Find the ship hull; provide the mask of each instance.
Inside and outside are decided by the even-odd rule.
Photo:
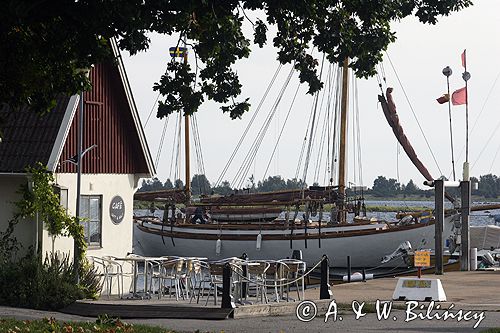
[[[409,241],[414,249],[434,249],[434,235],[435,225],[431,223],[389,228],[383,223],[329,227],[317,228],[299,229],[283,228],[251,229],[195,225],[174,226],[143,222],[136,222],[134,228],[134,252],[149,256],[166,256],[205,257],[212,261],[227,257],[240,256],[245,252],[250,259],[283,259],[291,256],[293,250],[302,250],[303,259],[310,266],[315,265],[325,253],[328,256],[332,267],[347,267],[347,256],[350,256],[352,267],[373,267],[380,266],[383,257],[393,252],[402,242]],[[446,217],[444,226],[443,241],[452,233],[452,225]],[[383,265],[388,268],[403,264],[402,259],[397,259]],[[260,245],[257,239],[260,232]]]

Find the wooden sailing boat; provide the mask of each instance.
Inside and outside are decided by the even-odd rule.
[[[347,223],[346,178],[346,152],[348,92],[348,60],[345,60],[343,68],[341,107],[339,172],[338,185],[269,193],[237,194],[231,196],[206,198],[199,200],[198,206],[223,208],[237,206],[239,210],[250,209],[263,209],[260,207],[285,207],[285,218],[255,223],[251,217],[247,220],[236,222],[226,222],[214,219],[197,224],[189,216],[177,218],[175,212],[175,203],[189,202],[189,163],[187,158],[186,165],[186,191],[163,192],[149,192],[136,195],[136,199],[162,201],[165,205],[165,212],[172,210],[170,214],[164,214],[165,218],[141,217],[136,218],[135,251],[152,256],[168,255],[187,256],[200,256],[212,259],[223,257],[240,256],[245,253],[252,259],[278,259],[290,257],[293,250],[301,250],[307,265],[313,265],[319,261],[323,254],[327,254],[331,259],[331,266],[346,266],[346,259],[349,255],[354,266],[363,267],[380,266],[382,258],[409,242],[414,249],[434,249],[434,219],[408,221],[404,223],[366,220],[361,222]],[[323,220],[323,208],[325,204],[331,204],[336,208],[329,221]],[[385,114],[395,114],[395,107],[387,103],[384,95],[379,96]],[[449,217],[445,223],[443,239],[447,239],[454,230],[454,225]],[[189,156],[189,117],[185,115],[186,156]],[[401,258],[389,262],[386,266],[396,266],[402,264]],[[309,218],[319,212],[317,221],[311,222]],[[300,207],[305,207],[303,215],[298,217]],[[409,142],[405,142],[408,150],[413,150]],[[395,133],[403,130],[397,129]]]

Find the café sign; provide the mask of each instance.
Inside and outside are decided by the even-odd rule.
[[[114,224],[120,224],[122,221],[124,217],[125,211],[125,206],[124,201],[121,196],[116,196],[112,198],[109,209],[110,218]]]

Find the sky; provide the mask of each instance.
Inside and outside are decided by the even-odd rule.
[[[401,123],[417,154],[435,178],[445,175],[449,180],[453,178],[452,171],[448,106],[437,104],[436,99],[446,92],[446,78],[442,73],[443,67],[450,66],[453,72],[450,78],[451,92],[464,86],[460,54],[467,49],[467,70],[472,74],[468,84],[469,106],[469,149],[470,175],[478,177],[487,173],[500,174],[500,115],[500,38],[500,0],[476,0],[473,6],[446,17],[441,17],[436,25],[425,25],[410,17],[390,25],[398,40],[389,46],[383,64],[387,85],[394,88],[393,95]],[[349,148],[347,182],[372,187],[374,179],[381,175],[405,184],[411,179],[422,189],[424,179],[399,147],[377,101],[377,95],[380,91],[376,77],[367,80],[357,79],[357,103],[351,90],[350,111],[359,110],[359,145],[352,143],[357,132],[353,132],[355,113],[349,113]],[[205,102],[196,114],[206,176],[213,183],[219,178],[239,139],[256,109],[277,67],[276,49],[269,45],[261,49],[254,47],[249,58],[241,61],[234,66],[243,85],[241,98],[250,97],[251,110],[240,119],[232,121],[215,103]],[[156,118],[156,100],[158,95],[152,88],[162,75],[170,58],[168,48],[177,44],[177,36],[150,35],[152,42],[149,49],[131,57],[124,51],[123,58],[135,100],[147,138],[153,161],[158,160],[157,177],[162,181],[179,175],[184,178],[183,160],[176,170],[173,156],[176,116],[169,117],[162,145],[160,144],[165,121]],[[277,140],[299,83],[294,73],[254,161],[250,166],[246,179],[253,174],[257,182],[270,175],[280,175],[286,179],[295,176],[309,116],[314,98],[306,94],[307,86],[300,86],[278,146]],[[291,65],[284,65],[246,138],[223,179],[234,183],[235,176],[250,146],[291,70]],[[454,148],[456,179],[462,179],[462,165],[465,159],[465,138],[466,114],[464,105],[452,107],[452,125]],[[316,152],[320,146],[315,144],[308,170],[307,183],[329,181],[324,171],[327,164],[323,158],[319,175],[315,177]],[[192,140],[191,174],[199,173]],[[323,55],[312,53],[320,62]],[[194,67],[194,57],[190,54],[190,62]],[[274,159],[269,158],[276,145]],[[268,40],[272,39],[272,28],[268,34]],[[354,157],[361,155],[361,163]],[[249,185],[245,179],[243,186]]]

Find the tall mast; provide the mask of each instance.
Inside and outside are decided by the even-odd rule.
[[[340,215],[339,216],[339,223],[346,223],[345,200],[346,171],[347,155],[347,149],[346,145],[347,137],[347,128],[348,96],[348,73],[348,67],[349,61],[347,57],[343,64],[342,90],[341,103],[341,117],[340,140],[339,170],[338,178],[339,194],[342,200],[343,200],[339,208]]]
[[[189,200],[190,198],[190,143],[189,120],[189,116],[185,110],[184,118],[185,120],[185,191],[188,198]],[[184,65],[187,65],[188,61],[188,53],[187,46],[184,53]]]

